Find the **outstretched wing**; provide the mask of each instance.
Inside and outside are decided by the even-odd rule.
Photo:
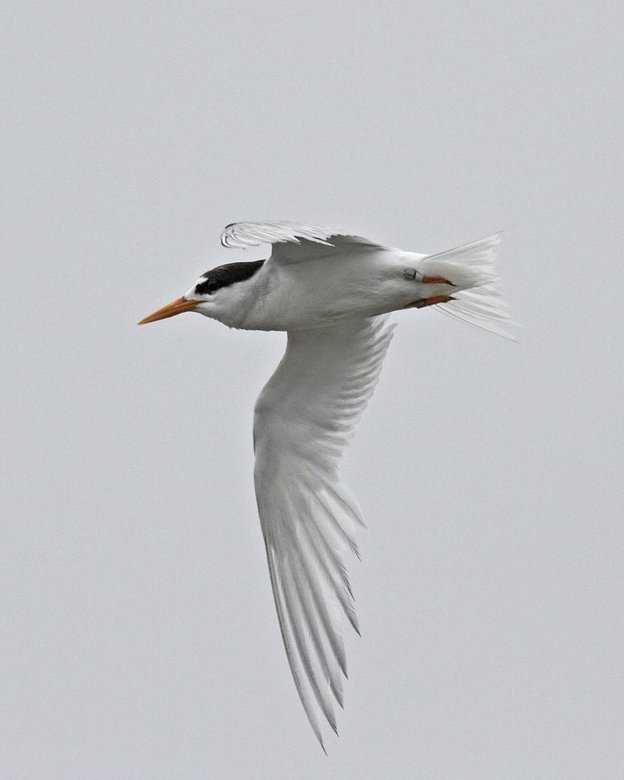
[[[254,420],[255,488],[276,607],[289,665],[305,712],[322,747],[325,721],[336,731],[335,703],[343,705],[342,682],[347,673],[342,634],[345,619],[358,631],[353,598],[344,561],[347,553],[358,553],[354,537],[357,526],[363,524],[357,504],[339,478],[338,463],[377,381],[393,329],[384,316],[370,319],[349,320],[328,328],[289,332],[285,355],[257,401]]]
[[[265,223],[242,222],[229,224],[221,235],[222,246],[245,248],[259,245],[263,243],[269,243],[273,245],[271,260],[275,262],[295,262],[347,251],[360,251],[368,249],[385,249],[386,247],[358,236],[347,235],[335,230],[293,222],[277,222]]]

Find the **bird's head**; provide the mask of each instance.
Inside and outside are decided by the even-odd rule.
[[[194,311],[230,325],[240,312],[250,291],[249,279],[256,274],[265,261],[261,260],[253,262],[235,263],[219,266],[203,274],[185,294],[140,321],[140,325],[171,317],[184,312]]]

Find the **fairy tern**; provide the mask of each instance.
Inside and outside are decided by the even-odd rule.
[[[346,620],[359,633],[354,601],[345,565],[347,554],[359,555],[354,534],[363,521],[357,502],[340,479],[338,464],[374,388],[394,329],[387,316],[391,311],[432,306],[481,328],[513,339],[508,312],[500,291],[494,265],[498,234],[432,256],[399,250],[359,237],[313,226],[289,222],[257,223],[230,223],[221,235],[222,246],[247,248],[265,243],[273,245],[269,259],[221,265],[203,274],[187,293],[140,321],[141,325],[192,310],[238,329],[287,331],[286,353],[257,400],[254,414],[255,492],[281,634],[295,685],[309,722],[322,747],[327,724],[337,733],[335,704],[343,705],[343,679],[348,676],[342,631]]]

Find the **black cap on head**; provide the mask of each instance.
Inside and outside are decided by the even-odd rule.
[[[261,267],[266,260],[259,260],[257,261],[226,264],[215,268],[205,273],[202,278],[197,284],[194,291],[199,295],[212,294],[221,288],[251,278]]]

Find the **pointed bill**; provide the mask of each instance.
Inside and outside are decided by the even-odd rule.
[[[183,297],[181,297],[166,305],[138,322],[139,326],[145,324],[174,316],[181,313],[194,310],[200,301],[192,300],[188,300]]]

